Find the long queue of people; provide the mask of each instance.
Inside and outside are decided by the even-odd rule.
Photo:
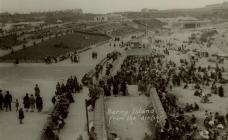
[[[82,83],[87,86],[88,86],[89,90],[89,96],[90,98],[87,103],[89,107],[91,104],[91,108],[90,111],[93,111],[95,107],[95,103],[98,98],[102,92],[106,96],[110,96],[111,94],[111,78],[110,80],[111,74],[110,76],[112,67],[114,66],[110,63],[107,62],[110,61],[114,62],[121,54],[122,53],[118,52],[114,51],[114,52],[107,54],[107,61],[104,75],[106,76],[104,78],[103,76],[100,80],[99,77],[99,75],[103,72],[104,68],[104,65],[100,64],[96,65],[94,74],[90,76],[87,74],[86,73],[82,79]],[[93,76],[94,76],[97,82],[98,83],[94,83],[93,80]]]
[[[100,98],[100,96],[110,96],[111,94],[111,81],[110,77],[112,77],[111,74],[111,70],[113,67],[112,63],[117,60],[117,58],[122,54],[119,52],[114,51],[114,52],[107,54],[106,61],[104,61],[104,63],[96,65],[95,70],[93,73],[89,74],[88,73],[84,75],[84,76],[82,79],[82,83],[89,88],[89,98],[86,102],[86,105],[89,109],[89,111],[94,111],[96,103],[96,100]],[[95,131],[95,127],[94,126],[90,128],[89,135],[89,140],[97,140],[97,135]],[[81,135],[80,137],[79,135],[78,140],[82,140],[83,139]],[[102,76],[99,76],[100,75]],[[94,80],[95,79],[97,80]]]
[[[71,76],[71,77],[67,79],[66,83],[57,83],[56,88],[55,94],[51,100],[54,106],[54,108],[52,112],[44,129],[44,134],[43,132],[41,140],[59,140],[59,137],[57,133],[58,132],[64,127],[65,123],[64,119],[66,119],[68,115],[69,111],[68,110],[71,103],[75,103],[74,102],[73,94],[76,93],[80,92],[82,90],[82,86],[79,83],[76,76]]]
[[[94,76],[95,76],[97,80],[99,77],[99,73],[101,73],[104,67],[102,64],[97,64],[95,67],[95,71],[89,72],[87,73],[83,76],[81,81],[83,85],[87,86],[90,82],[91,83],[93,75]],[[115,51],[111,53],[109,53],[107,54],[106,59],[108,61],[113,61],[117,60],[117,58],[122,54],[119,52]],[[112,64],[110,63],[105,66],[112,68]],[[107,69],[107,73],[109,72]]]

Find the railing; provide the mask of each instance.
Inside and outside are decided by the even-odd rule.
[[[97,135],[97,139],[100,140],[107,140],[108,138],[107,129],[105,115],[105,102],[104,95],[102,95],[96,102],[95,113],[94,124]]]
[[[162,128],[165,124],[165,119],[167,119],[167,115],[165,111],[158,95],[155,88],[150,88],[149,86],[148,93],[149,91],[150,98],[152,102],[154,109],[155,112],[158,120],[157,120],[158,122],[161,126]]]
[[[111,37],[105,34],[99,33],[95,33],[84,31],[75,30],[75,32],[77,32],[91,35],[97,35],[102,36]]]

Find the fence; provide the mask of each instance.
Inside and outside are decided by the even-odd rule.
[[[105,100],[103,94],[96,102],[95,112],[94,119],[94,124],[97,135],[97,139],[100,140],[106,140],[108,139],[107,134],[106,118],[105,117],[105,102],[104,104]]]

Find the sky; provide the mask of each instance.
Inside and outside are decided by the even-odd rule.
[[[83,12],[88,13],[102,13],[130,11],[138,11],[144,8],[158,9],[161,10],[167,9],[198,8],[206,6],[204,5],[212,4],[221,3],[228,0],[0,0],[0,12],[21,13],[48,11],[58,10],[71,9],[75,9],[79,8],[83,9]]]

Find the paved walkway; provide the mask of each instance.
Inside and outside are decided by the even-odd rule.
[[[104,97],[99,97],[101,98],[96,101],[96,106],[94,114],[94,123],[95,129],[97,136],[98,140],[107,140],[106,124],[104,110],[105,112],[104,103]]]
[[[97,136],[98,140],[107,140],[107,129],[106,122],[107,124],[105,113],[106,108],[105,103],[105,98],[107,97],[102,96],[96,101],[96,105],[94,113],[94,123],[95,129]],[[122,52],[122,54],[117,60],[113,62],[113,66],[114,66],[111,70],[111,75],[115,75],[117,71],[118,71],[126,56],[126,53],[124,52]],[[106,70],[105,68],[107,67],[104,67],[102,76],[103,75],[105,75]]]
[[[69,115],[66,120],[66,124],[63,130],[61,130],[60,135],[60,140],[75,140],[81,135],[84,137],[82,138],[86,140],[88,139],[87,128],[86,112],[85,107],[85,99],[89,99],[88,95],[89,91],[87,87],[83,87],[83,91],[79,93],[74,95],[75,103],[71,104],[69,111]],[[100,60],[106,57],[107,53],[111,52],[113,49],[114,48],[109,48],[107,45],[108,44],[95,48],[93,48],[93,51],[98,51],[99,53],[100,54],[98,59]],[[94,112],[89,112],[89,120],[94,120]],[[89,63],[88,57],[81,57],[81,61],[87,62]],[[89,53],[91,54],[91,51],[85,51],[87,52],[82,52],[84,53],[83,56],[89,56],[88,52]],[[95,63],[90,64],[93,65],[95,68],[95,65],[100,62],[98,61]],[[68,61],[70,60],[65,60]],[[62,62],[65,63],[67,62]]]
[[[88,92],[89,92],[87,87],[84,87],[83,91],[81,93],[74,95],[75,103],[71,104],[68,117],[66,120],[66,124],[63,130],[61,130],[60,135],[60,140],[75,140],[81,135],[84,137],[82,138],[86,140],[88,139],[87,132],[86,120],[85,103],[84,104],[85,99],[88,99]],[[94,112],[89,112],[89,119],[90,121],[94,121],[94,125],[96,129],[98,138],[98,140],[103,140],[101,139],[106,138],[108,137],[103,135],[106,133],[103,133],[105,130],[104,106],[103,98],[101,98],[96,101],[96,108]],[[102,60],[105,56],[106,57],[107,53],[111,52],[114,50],[123,51],[121,48],[120,50],[109,46],[108,44],[104,44],[99,47],[93,48],[92,50],[95,51],[99,52],[99,56],[98,60]],[[83,52],[83,53],[79,55],[86,56],[88,57],[80,57],[80,61],[86,62],[90,63],[92,61],[88,59],[89,54],[90,55],[91,55],[91,49],[90,51]],[[69,59],[59,63],[57,64],[62,64],[69,63]],[[90,64],[95,67],[96,63],[100,63],[98,62]],[[105,67],[104,66],[103,74],[104,76],[105,71]],[[128,40],[130,39],[125,39]]]
[[[60,135],[60,140],[75,140],[81,135],[84,137],[82,138],[86,140],[88,139],[87,132],[86,119],[85,102],[84,102],[88,97],[88,88],[84,87],[83,91],[80,93],[76,93],[75,97],[74,95],[75,103],[71,104],[69,111],[69,114],[66,120],[66,124],[63,130],[61,130]]]

